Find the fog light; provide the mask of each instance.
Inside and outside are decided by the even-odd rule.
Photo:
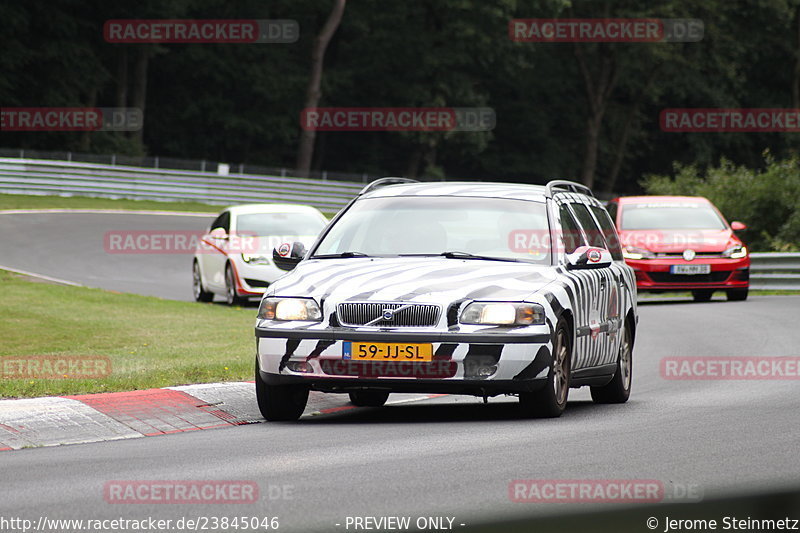
[[[310,363],[303,361],[295,361],[293,362],[287,362],[287,368],[291,371],[301,373],[310,373],[314,371]]]
[[[477,376],[483,378],[489,377],[493,375],[497,370],[497,366],[489,366],[485,365],[481,366],[477,369]]]

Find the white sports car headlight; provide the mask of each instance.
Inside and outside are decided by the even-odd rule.
[[[244,262],[250,264],[269,264],[270,260],[268,256],[263,254],[256,254],[242,253],[241,255]]]
[[[460,322],[464,324],[487,325],[540,325],[545,323],[545,315],[543,307],[537,304],[520,302],[471,302],[461,313]]]
[[[264,319],[286,321],[322,321],[322,313],[317,303],[313,299],[307,298],[281,298],[271,297],[263,299],[260,305],[258,315],[258,319]]]

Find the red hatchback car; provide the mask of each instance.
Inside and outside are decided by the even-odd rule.
[[[618,228],[623,247],[625,261],[635,270],[638,290],[643,291],[691,291],[695,301],[709,301],[715,290],[726,290],[727,300],[745,300],[748,294],[750,261],[746,246],[734,233],[747,227],[740,222],[728,223],[716,207],[707,198],[682,196],[641,196],[637,197],[620,197],[609,202],[607,208]]]

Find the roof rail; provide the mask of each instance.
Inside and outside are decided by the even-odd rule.
[[[594,197],[592,190],[588,186],[575,182],[567,180],[551,180],[546,185],[547,196],[552,197],[556,192],[560,192],[555,189],[561,189],[561,192],[573,192],[588,195],[586,196]]]
[[[373,181],[363,188],[359,193],[359,195],[362,195],[384,186],[396,184],[409,183],[419,183],[418,180],[408,178],[400,177],[383,177],[385,178],[380,178]]]

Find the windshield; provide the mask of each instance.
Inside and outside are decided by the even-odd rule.
[[[519,231],[549,232],[545,204],[521,200],[489,198],[443,197],[416,197],[366,198],[358,202],[335,224],[316,249],[314,256],[322,256],[354,253],[372,256],[421,255],[438,255],[448,251],[497,258],[549,262],[549,253],[536,254],[516,249],[512,237]]]
[[[256,213],[252,214],[242,214],[237,217],[237,233],[261,236],[284,235],[316,235],[324,228],[325,222],[321,219],[311,214],[303,213]]]
[[[641,203],[624,205],[622,211],[621,230],[670,230],[697,229],[722,230],[727,227],[719,215],[710,205],[703,203]]]

